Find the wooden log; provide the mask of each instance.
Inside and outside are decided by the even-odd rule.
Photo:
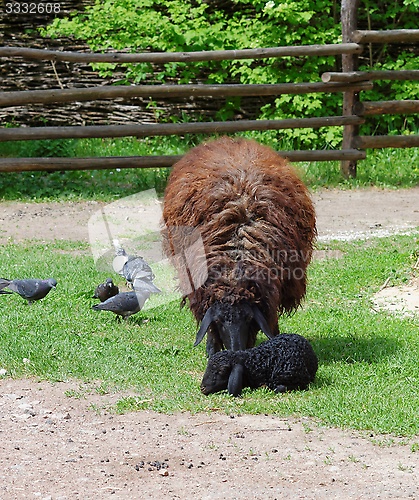
[[[386,30],[382,31],[366,30],[354,30],[351,37],[351,41],[358,43],[415,43],[419,42],[419,29],[407,29],[405,30]]]
[[[350,160],[358,160],[365,159],[366,155],[363,151],[359,151],[356,149],[349,149],[345,150],[313,150],[291,151],[278,151],[278,154],[288,159],[293,162],[308,161],[327,161]]]
[[[357,15],[359,0],[342,0],[341,5],[342,43],[348,43],[353,41],[351,39],[353,31],[357,28]],[[342,115],[347,116],[352,115],[352,110],[356,102],[359,102],[359,93],[354,89],[349,89],[343,93],[343,108]],[[346,125],[343,130],[342,149],[348,149],[352,148],[352,142],[354,137],[358,135],[359,126],[353,125]],[[342,72],[347,73],[352,73],[358,69],[358,59],[357,55],[351,54],[342,54]],[[357,165],[356,160],[343,160],[340,165],[341,173],[345,178],[356,177],[356,173]]]
[[[181,155],[175,155],[171,156],[143,156],[121,157],[81,158],[0,158],[0,172],[39,171],[91,170],[97,170],[121,168],[151,168],[170,167],[183,156]],[[278,151],[278,154],[294,162],[301,161],[330,161],[339,160],[344,158],[353,159],[363,159],[366,157],[365,152],[354,149],[349,150],[289,151]]]
[[[369,102],[365,101],[356,103],[353,110],[354,114],[361,116],[366,116],[386,114],[406,114],[419,113],[419,100],[412,100],[400,101],[394,100],[392,101],[371,101]]]
[[[25,127],[0,129],[0,142],[9,141],[53,139],[86,138],[124,137],[130,136],[137,137],[165,136],[170,135],[227,133],[252,130],[256,131],[301,128],[314,128],[336,126],[341,126],[347,124],[361,124],[366,121],[356,116],[344,117],[338,116],[336,117],[327,117],[277,120],[245,120],[225,122],[204,122],[172,124],[154,124],[94,126],[43,127],[37,127],[29,128]]]
[[[8,107],[39,103],[58,103],[78,101],[87,101],[99,99],[107,99],[140,97],[153,98],[163,97],[220,96],[250,96],[292,94],[303,94],[321,92],[343,92],[349,90],[353,92],[372,89],[373,85],[371,82],[361,82],[353,84],[341,83],[332,83],[314,82],[316,83],[272,84],[257,84],[195,85],[188,84],[180,85],[146,85],[124,86],[104,86],[88,88],[37,90],[33,91],[5,92],[0,93],[0,106]]]
[[[118,52],[102,53],[83,53],[12,47],[0,47],[0,57],[18,57],[26,59],[31,59],[76,62],[143,63],[156,63],[206,61],[211,61],[245,59],[254,59],[291,56],[316,56],[337,55],[347,53],[359,53],[363,52],[363,47],[355,43],[343,44],[288,46],[255,49],[225,50],[190,52],[168,52],[122,53]]]
[[[363,150],[368,149],[393,148],[402,148],[419,147],[419,135],[398,135],[396,136],[359,136],[355,137],[353,143],[353,147]]]
[[[356,71],[344,73],[342,72],[329,72],[323,73],[321,77],[323,82],[327,83],[330,82],[355,82],[366,81],[387,80],[410,81],[419,80],[419,70],[391,70],[387,71]]]
[[[56,171],[79,170],[98,170],[122,168],[151,168],[170,167],[183,156],[181,155],[175,155],[171,156],[143,156],[121,157],[63,158],[57,157],[41,158],[0,158],[0,171],[6,172],[29,171]]]

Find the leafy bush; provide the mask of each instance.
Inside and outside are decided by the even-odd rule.
[[[93,51],[126,50],[131,52],[152,51],[185,51],[220,50],[312,44],[328,44],[341,42],[340,7],[338,2],[305,0],[192,0],[97,0],[95,4],[67,19],[56,19],[43,33],[49,36],[72,35],[87,42]],[[186,82],[263,84],[287,82],[319,81],[322,72],[339,70],[341,56],[318,57],[276,58],[258,60],[209,61],[193,63],[167,63],[157,68],[149,64],[129,64],[121,65],[125,72],[125,83],[176,81],[181,84]],[[310,94],[305,95],[283,95],[268,100],[260,109],[259,118],[279,119],[293,117],[340,115],[342,94]],[[398,2],[365,0],[360,2],[359,15],[359,28],[382,29],[417,28],[419,0],[405,0]],[[418,66],[418,48],[413,46],[374,46],[360,60],[360,69],[410,69]],[[275,141],[290,140],[296,148],[338,147],[341,137],[341,127],[318,132],[311,129],[284,130],[273,134]],[[367,100],[381,100],[390,98],[409,99],[418,94],[418,86],[413,82],[379,82],[373,91],[362,94]],[[407,134],[415,129],[413,118],[381,117],[363,130],[367,133],[387,133],[390,128],[405,129]],[[240,99],[228,99],[218,118],[226,119],[240,107]],[[103,77],[111,76],[118,66],[114,64],[95,64]]]

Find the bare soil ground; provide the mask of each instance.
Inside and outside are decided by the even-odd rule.
[[[7,378],[0,379],[0,500],[32,498],[49,499],[197,499],[258,499],[325,499],[419,498],[419,467],[418,436],[409,440],[323,427],[311,419],[284,419],[268,415],[248,416],[225,415],[215,411],[211,414],[192,415],[186,412],[173,415],[144,412],[116,415],[111,406],[122,394],[99,395],[93,386],[85,386],[75,381],[55,384],[30,380],[12,380]],[[314,195],[317,210],[319,240],[365,238],[412,231],[419,226],[419,188],[396,191],[370,190],[348,191],[327,190]],[[88,241],[87,220],[102,205],[89,202],[40,204],[0,203],[0,243],[35,238],[42,240],[61,239]],[[384,289],[389,295],[383,302],[377,301],[378,308],[404,298],[403,312],[419,308],[419,295],[417,281],[405,289]],[[69,397],[77,393],[83,397]]]

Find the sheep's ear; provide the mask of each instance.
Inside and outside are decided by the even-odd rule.
[[[265,318],[259,308],[255,305],[252,306],[253,316],[259,327],[262,332],[269,338],[273,338],[274,336],[272,333],[270,328]]]
[[[228,389],[229,394],[235,397],[240,396],[242,391],[243,383],[244,366],[241,364],[234,364],[229,377],[227,389]]]
[[[203,339],[208,329],[214,318],[213,313],[212,307],[209,307],[205,314],[203,318],[199,329],[196,335],[196,339],[194,345],[195,346],[197,346]]]

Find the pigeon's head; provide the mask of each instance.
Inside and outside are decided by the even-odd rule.
[[[53,278],[49,278],[47,281],[47,282],[51,288],[56,288],[57,284],[57,281]]]

